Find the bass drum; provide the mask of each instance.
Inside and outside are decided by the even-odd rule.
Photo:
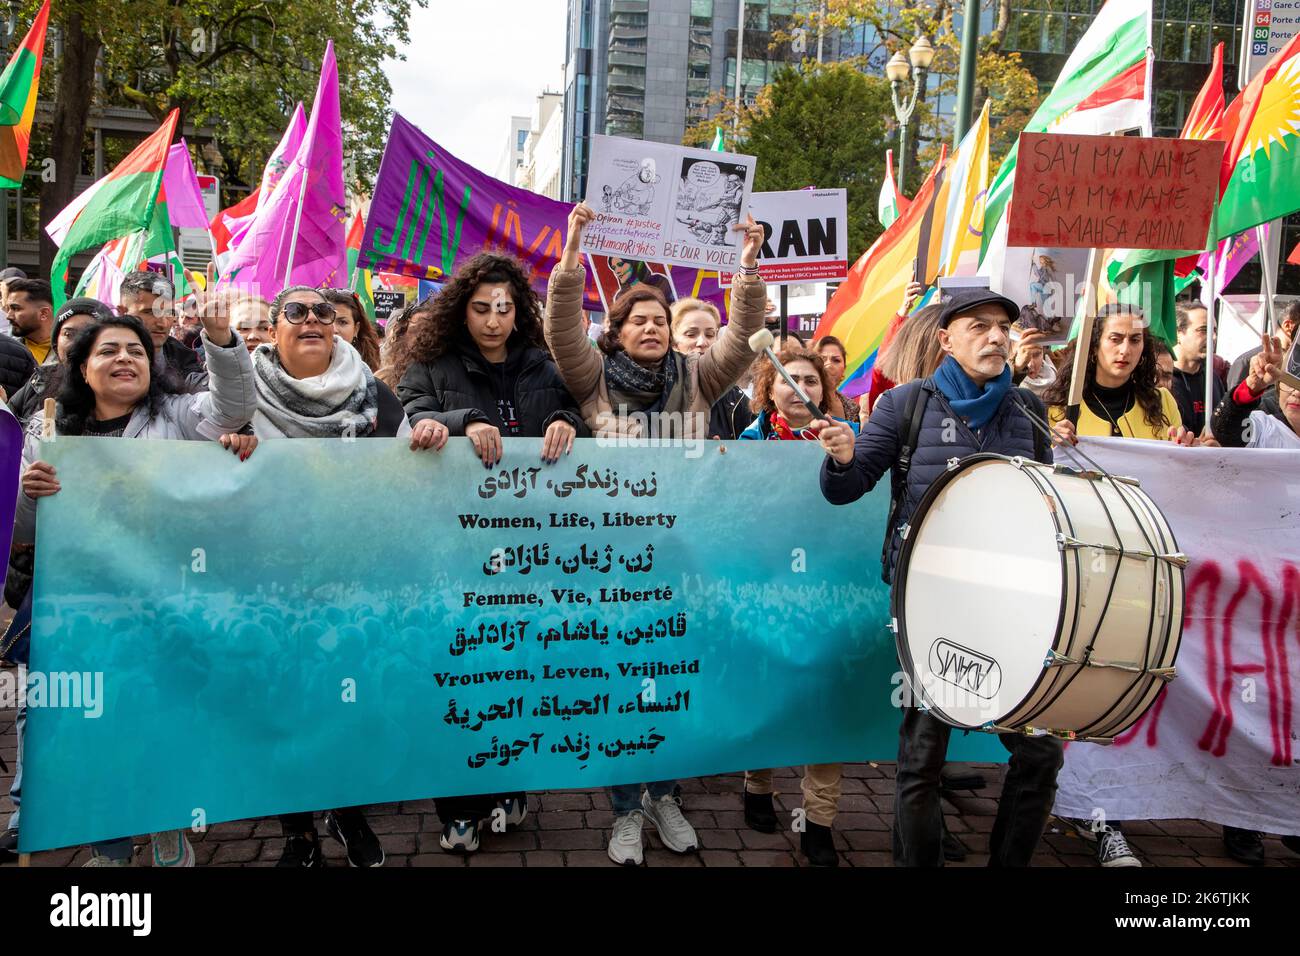
[[[1160,511],[1134,480],[992,455],[979,455],[950,463],[948,471],[931,485],[904,532],[893,592],[893,624],[901,663],[915,702],[952,726],[993,731],[1047,732],[1061,737],[1107,743],[1143,716],[1172,676],[1182,633],[1186,557],[1178,553],[1174,535]]]

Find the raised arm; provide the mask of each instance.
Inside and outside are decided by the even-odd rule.
[[[711,406],[734,385],[755,357],[748,343],[749,337],[763,327],[767,304],[765,283],[757,274],[757,257],[764,238],[763,228],[750,216],[747,223],[733,225],[733,230],[745,232],[745,241],[740,260],[740,272],[734,276],[727,326],[721,331],[717,342],[697,360],[699,389],[703,399]]]
[[[229,310],[221,309],[202,316],[203,327],[202,338],[207,358],[209,391],[189,396],[180,410],[178,424],[187,438],[217,440],[224,434],[237,432],[250,422],[257,409],[257,394],[251,356],[237,333],[230,328]]]
[[[594,211],[584,203],[578,203],[570,214],[566,241],[559,264],[553,269],[549,280],[544,327],[545,340],[563,380],[580,407],[584,407],[598,389],[603,371],[603,364],[599,352],[593,348],[582,323],[582,312],[586,275],[580,260],[579,249],[583,230],[594,216]]]

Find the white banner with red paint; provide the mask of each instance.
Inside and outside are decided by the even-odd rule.
[[[1141,721],[1109,746],[1068,744],[1054,812],[1061,816],[1118,821],[1141,819],[1193,819],[1280,834],[1300,834],[1300,767],[1296,759],[1300,723],[1294,698],[1300,694],[1300,451],[1187,449],[1160,442],[1107,439],[1083,441],[1082,449],[1111,473],[1136,477],[1169,520],[1181,551],[1188,555],[1185,627],[1174,680]]]

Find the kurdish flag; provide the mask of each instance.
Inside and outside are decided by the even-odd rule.
[[[372,289],[372,276],[371,271],[357,268],[365,229],[362,213],[358,210],[353,219],[346,240],[346,246],[349,287],[359,298],[367,316],[373,324],[375,320],[375,310]]]
[[[1220,181],[1221,196],[1217,222],[1217,235],[1231,235],[1300,210],[1300,34],[1284,47],[1226,109],[1219,137],[1227,141]]]
[[[1137,127],[1150,130],[1150,95],[1147,52],[1151,33],[1151,0],[1108,0],[1068,58],[1056,82],[1023,131],[1081,134],[1104,134]],[[988,259],[989,249],[999,231],[1005,236],[1004,216],[1011,197],[1018,151],[1014,145],[996,174],[987,198],[981,260]]]
[[[847,378],[842,389],[848,396],[860,395],[869,389],[870,374],[883,340],[930,239],[933,228],[936,199],[944,178],[944,162],[941,158],[906,210],[855,264],[831,300],[815,332],[815,339],[829,334],[839,338],[845,345]]]
[[[26,36],[15,52],[0,78],[0,188],[17,188],[21,185],[27,161],[32,126],[38,93],[40,73],[49,14],[49,0],[45,0]]]
[[[123,159],[114,170],[83,193],[47,227],[47,231],[60,247],[50,271],[56,310],[65,300],[69,264],[73,256],[82,250],[137,231],[150,228],[153,223],[170,145],[176,131],[179,111],[173,110],[160,128]]]

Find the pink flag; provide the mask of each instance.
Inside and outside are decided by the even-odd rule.
[[[260,209],[273,195],[275,188],[283,177],[289,165],[298,153],[305,138],[307,126],[306,114],[301,101],[296,107],[289,124],[279,143],[268,159],[263,172],[258,208]]]
[[[201,191],[185,140],[170,146],[164,171],[163,186],[169,217],[172,227],[208,230],[208,219]]]
[[[343,157],[336,60],[332,40],[327,46],[316,95],[302,143],[269,197],[263,199],[252,223],[232,253],[220,285],[243,288],[269,298],[287,285],[346,286],[346,227],[348,216],[343,178]]]
[[[1220,294],[1236,276],[1240,271],[1259,251],[1258,237],[1256,229],[1252,228],[1229,237],[1220,243],[1217,250],[1215,285]],[[1203,276],[1208,275],[1209,255],[1207,251],[1198,258],[1197,265]],[[1208,305],[1209,287],[1207,282],[1202,282],[1201,291],[1202,300]],[[1265,224],[1264,230],[1266,238],[1271,224]]]

